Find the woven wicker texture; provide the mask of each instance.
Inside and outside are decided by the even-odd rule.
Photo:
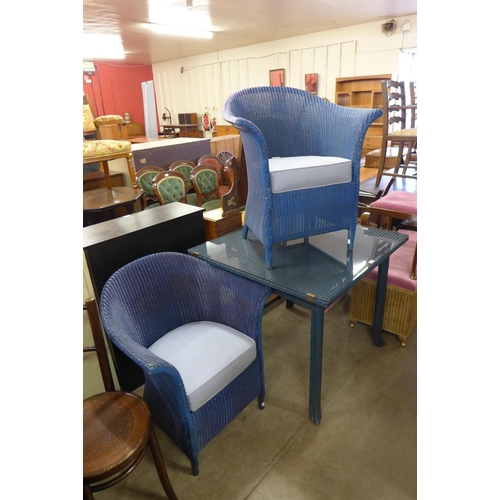
[[[407,290],[403,288],[388,285],[387,288],[382,329],[397,335],[403,346],[406,340],[413,330],[417,322],[417,292]],[[373,321],[375,299],[376,293],[376,281],[363,279],[354,286],[351,291],[350,307],[349,312],[349,319],[352,325],[357,321],[367,324],[372,325]]]
[[[189,458],[194,476],[198,473],[198,452],[256,397],[263,408],[264,388],[261,329],[262,310],[270,292],[269,288],[212,266],[189,255],[167,252],[147,256],[128,264],[116,272],[108,281],[102,291],[100,307],[104,328],[114,344],[145,371],[144,397],[151,408],[153,419],[171,438]],[[182,380],[176,368],[147,350],[159,338],[177,327],[190,322],[203,320],[218,322],[236,329],[254,339],[257,345],[257,359],[243,372],[214,397],[195,412],[189,410]]]
[[[344,229],[348,229],[348,238],[352,247],[356,226],[361,151],[364,138],[369,125],[383,113],[378,109],[345,108],[326,101],[310,93],[290,87],[254,87],[235,92],[226,100],[222,117],[240,131],[247,165],[248,190],[243,238],[250,228],[266,248],[266,266],[272,268],[272,244]],[[271,189],[268,158],[275,157],[311,156],[334,156],[349,159],[352,163],[352,182],[284,193],[272,194]]]

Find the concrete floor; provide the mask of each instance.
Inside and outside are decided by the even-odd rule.
[[[266,389],[266,408],[261,412],[253,402],[220,434],[213,439],[200,453],[200,475],[195,477],[191,475],[189,460],[157,426],[158,437],[171,482],[179,500],[309,500],[404,500],[417,499],[417,328],[412,332],[405,347],[401,347],[396,336],[384,332],[385,347],[376,348],[371,341],[369,326],[358,323],[351,329],[348,319],[349,295],[326,313],[323,359],[322,422],[316,427],[308,417],[309,348],[310,315],[307,309],[296,306],[289,310],[282,299],[266,307],[263,318],[263,335]],[[95,494],[95,498],[112,500],[165,499],[149,452],[138,468],[126,480],[110,489]],[[92,384],[98,386],[99,370],[87,368],[84,378],[84,394]]]

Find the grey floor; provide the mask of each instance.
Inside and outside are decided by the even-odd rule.
[[[376,348],[371,341],[369,326],[358,323],[351,329],[348,318],[349,295],[326,314],[323,359],[322,411],[323,417],[320,426],[313,425],[308,416],[309,339],[310,315],[307,309],[295,306],[293,310],[287,309],[283,300],[279,300],[266,308],[263,319],[263,332],[266,390],[266,408],[261,412],[253,402],[220,434],[200,452],[200,475],[195,477],[191,475],[189,461],[160,429],[156,427],[163,455],[172,484],[179,500],[277,500],[326,500],[404,500],[417,499],[417,328],[412,332],[405,347],[401,347],[396,336],[384,332],[385,347]],[[121,483],[110,489],[95,494],[95,499],[160,499],[165,498],[149,452],[138,469]]]

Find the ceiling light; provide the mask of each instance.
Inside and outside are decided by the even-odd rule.
[[[149,23],[149,26],[152,31],[161,34],[165,34],[169,35],[199,38],[209,39],[213,37],[213,32],[204,30],[200,30],[188,28],[182,28],[151,23]]]
[[[122,41],[120,37],[116,35],[96,34],[83,34],[83,59],[124,59],[125,57]]]

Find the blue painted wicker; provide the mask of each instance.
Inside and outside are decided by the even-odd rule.
[[[212,266],[192,256],[170,252],[149,255],[129,263],[112,275],[103,288],[100,305],[103,325],[113,343],[144,370],[145,378],[144,396],[150,407],[154,421],[169,435],[190,460],[193,476],[199,473],[198,453],[213,438],[253,400],[258,397],[260,409],[264,407],[264,385],[261,328],[262,311],[271,289]],[[202,320],[218,322],[234,328],[254,339],[257,345],[257,359],[244,371],[214,397],[193,413],[189,409],[183,382],[175,368],[152,353],[148,349],[155,341],[166,333],[184,324]]]
[[[235,92],[227,99],[222,114],[224,119],[240,131],[247,166],[248,188],[243,235],[246,239],[249,228],[266,247],[266,264],[269,269],[272,265],[272,244],[343,229],[348,229],[348,248],[352,249],[356,227],[361,152],[365,135],[371,123],[383,114],[380,109],[361,109],[340,107],[303,90],[287,87],[254,87]],[[271,190],[268,159],[275,156],[288,157],[309,155],[342,157],[352,161],[352,181],[349,183],[274,194]]]

